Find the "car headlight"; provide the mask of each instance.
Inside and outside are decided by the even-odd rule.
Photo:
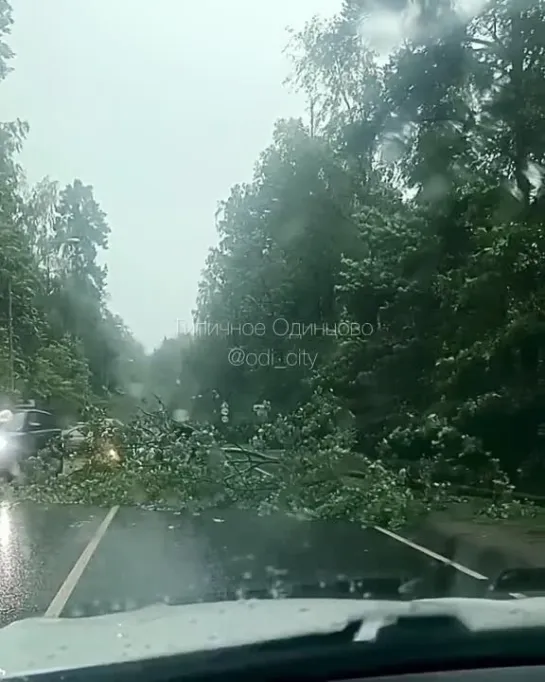
[[[0,452],[4,451],[6,448],[8,444],[8,440],[3,436],[0,436]]]
[[[118,462],[120,461],[120,457],[116,449],[114,448],[110,448],[107,452],[107,456],[110,461]]]

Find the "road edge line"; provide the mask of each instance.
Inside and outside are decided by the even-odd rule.
[[[481,580],[489,580],[489,578],[457,562],[450,560],[443,556],[411,541],[385,528],[378,526],[373,526],[374,529],[381,533],[426,555],[446,565],[448,565],[465,574],[473,578]]]
[[[92,557],[98,546],[119,509],[119,504],[111,508],[108,512],[84,549],[52,600],[45,612],[44,617],[53,618],[59,617]]]

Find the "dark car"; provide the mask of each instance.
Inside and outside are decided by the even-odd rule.
[[[51,440],[61,434],[61,430],[54,416],[49,412],[37,409],[20,409],[13,412],[10,418],[0,426],[0,473],[15,476],[19,473],[22,462],[30,457],[34,456],[41,450],[47,446]],[[62,458],[58,456],[55,460],[55,465],[58,470],[62,470]]]

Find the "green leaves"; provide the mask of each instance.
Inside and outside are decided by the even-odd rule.
[[[356,460],[350,455],[354,434],[342,424],[342,409],[332,395],[317,391],[310,402],[288,417],[279,416],[272,422],[262,422],[256,428],[252,448],[227,444],[216,429],[180,426],[165,409],[142,414],[125,426],[113,425],[99,409],[89,412],[89,433],[77,452],[69,456],[63,451],[62,442],[52,444],[26,467],[27,483],[12,490],[17,498],[45,502],[103,505],[124,504],[142,506],[146,508],[196,512],[204,508],[228,505],[267,513],[278,511],[324,518],[348,518],[359,523],[375,523],[395,527],[404,523],[408,516],[421,512],[425,504],[424,498],[408,489],[406,472],[396,472],[380,462],[359,455]],[[121,462],[107,466],[102,455],[113,447],[121,456]],[[281,454],[273,455],[261,453],[272,444],[281,445]],[[58,474],[53,465],[64,453],[65,473]],[[66,465],[73,459],[80,461],[80,467],[69,473]],[[356,472],[347,472],[347,457],[358,467]]]
[[[302,31],[292,32],[289,50],[295,67],[290,83],[306,95],[309,107],[304,121],[279,121],[270,147],[260,157],[252,183],[235,187],[218,214],[219,247],[210,253],[200,290],[197,319],[224,326],[222,338],[196,338],[187,356],[196,395],[211,396],[215,390],[231,404],[230,427],[244,429],[248,406],[266,399],[296,423],[298,406],[308,403],[314,387],[330,390],[355,414],[358,448],[374,456],[394,457],[400,432],[407,448],[435,471],[435,457],[448,462],[463,452],[464,465],[478,477],[496,458],[512,477],[538,443],[533,424],[543,404],[543,278],[542,143],[544,54],[539,45],[544,3],[523,4],[503,0],[483,7],[481,13],[461,13],[454,3],[396,3],[347,2],[341,15],[325,22],[314,17]],[[298,367],[279,373],[264,367],[230,367],[226,354],[233,345],[255,354],[271,348],[280,353],[303,348],[318,352],[319,360],[311,371]],[[365,27],[375,26],[385,9],[405,27],[388,59],[377,57]],[[508,425],[528,424],[533,436],[519,440],[514,450],[506,436]],[[281,336],[271,331],[273,321],[280,317],[308,332]],[[215,419],[214,399],[199,401],[199,417]],[[373,333],[343,336],[335,332],[344,323]],[[440,414],[441,433],[431,433],[425,415]],[[258,323],[265,325],[263,334],[231,334],[231,329],[255,329]],[[319,439],[312,446],[316,461],[324,456]],[[275,440],[283,431],[273,419]],[[323,334],[307,331],[318,328],[334,330]],[[296,428],[288,437],[301,438]]]
[[[90,371],[81,345],[67,335],[59,342],[52,342],[46,346],[42,347],[33,364],[32,379],[29,387],[33,395],[47,404],[55,404],[59,411],[78,414],[90,398]]]
[[[1,0],[0,5],[0,80],[4,79],[10,71],[9,60],[13,58],[14,54],[8,45],[4,41],[5,37],[10,34],[13,22],[11,6],[9,4],[7,0]]]
[[[0,300],[0,338],[2,342],[0,357],[0,386],[11,391],[11,384],[22,395],[35,398],[75,415],[90,400],[105,399],[128,384],[132,385],[143,379],[143,351],[126,331],[120,327],[106,308],[106,271],[98,262],[100,251],[107,248],[110,229],[105,215],[94,196],[93,188],[76,179],[62,190],[47,177],[30,189],[16,160],[28,131],[28,123],[17,120],[0,123]],[[7,74],[12,53],[4,41],[12,27],[11,8],[5,0],[0,0],[0,81]],[[138,375],[129,373],[119,360],[120,355],[137,361]],[[140,399],[136,398],[114,406],[124,412],[133,412]]]
[[[216,213],[218,244],[209,252],[200,286],[194,322],[202,333],[187,334],[165,341],[149,361],[130,335],[106,309],[106,273],[98,264],[98,254],[108,246],[109,226],[91,188],[77,179],[62,190],[47,180],[28,193],[14,159],[27,129],[18,122],[0,127],[0,271],[0,346],[13,345],[12,354],[0,352],[0,380],[13,364],[21,387],[79,409],[83,400],[102,400],[131,414],[139,400],[113,401],[131,384],[144,384],[143,397],[164,403],[164,412],[132,420],[122,439],[129,456],[120,469],[107,473],[90,465],[82,478],[57,478],[51,489],[57,499],[105,500],[191,508],[218,503],[399,524],[407,515],[444,502],[451,481],[487,485],[501,513],[519,471],[543,449],[537,430],[545,408],[544,225],[542,178],[545,161],[545,57],[542,46],[545,4],[497,0],[470,14],[449,0],[429,2],[346,0],[340,15],[326,22],[314,17],[302,31],[291,33],[292,85],[308,98],[305,119],[277,121],[270,145],[260,155],[250,182],[236,185]],[[287,454],[267,477],[257,471],[258,456],[242,450],[237,460],[221,448],[233,437],[258,449],[283,449]],[[181,408],[212,428],[184,435],[171,416]],[[396,26],[389,54],[380,54],[380,29]],[[0,3],[0,40],[10,27],[9,11]],[[351,428],[339,424],[342,411],[352,414]],[[237,365],[229,354],[234,348],[245,359]],[[300,361],[306,353],[316,358],[311,366]],[[0,79],[6,69],[0,42]],[[10,282],[11,315],[4,295]],[[266,418],[252,408],[267,404]],[[350,475],[344,464],[354,456]]]

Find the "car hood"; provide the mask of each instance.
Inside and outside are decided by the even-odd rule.
[[[202,603],[179,606],[159,604],[124,613],[84,618],[30,618],[15,622],[0,629],[0,669],[1,677],[119,662],[257,642],[272,639],[336,630],[351,620],[367,617],[356,639],[371,640],[392,615],[408,613],[445,613],[457,615],[472,630],[545,624],[545,597],[504,601],[461,598],[430,599],[407,602],[336,599],[289,599]]]

